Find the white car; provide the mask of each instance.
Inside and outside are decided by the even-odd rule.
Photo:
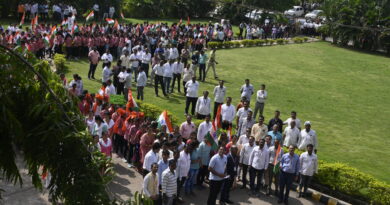
[[[315,19],[321,15],[322,13],[323,15],[323,11],[321,10],[314,10],[311,12],[306,14],[305,17],[305,18],[310,19]]]
[[[287,16],[302,16],[304,14],[304,10],[303,7],[299,6],[293,6],[293,8],[285,11],[284,14]]]

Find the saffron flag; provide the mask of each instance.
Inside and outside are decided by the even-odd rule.
[[[117,20],[115,20],[115,22],[113,26],[114,29],[118,30],[119,29],[119,25]]]
[[[113,19],[107,18],[105,19],[108,24],[114,24],[115,22]]]
[[[190,17],[188,15],[187,20],[187,25],[190,25]]]
[[[273,171],[275,174],[279,173],[280,169],[280,162],[278,160],[279,155],[281,151],[281,147],[283,146],[279,145],[274,158],[274,162],[272,162],[274,166]]]
[[[38,26],[38,15],[36,15],[31,21],[31,26],[33,30],[37,24]]]
[[[24,24],[25,16],[25,12],[24,12],[19,25],[20,25],[20,26]]]
[[[56,25],[54,25],[51,29],[50,34],[50,38],[53,38],[55,36],[56,32]]]
[[[173,129],[170,119],[169,119],[167,110],[164,110],[161,114],[157,120],[158,124],[158,126],[160,129],[162,125],[166,125],[167,129],[167,133],[172,133],[173,131]]]
[[[122,19],[124,19],[125,18],[123,14],[123,12],[120,13],[122,14],[120,14]]]
[[[182,17],[179,22],[179,25],[183,24],[182,23]]]
[[[93,17],[94,19],[94,11],[92,11],[87,15],[86,20],[86,21],[90,21]]]
[[[129,89],[128,92],[128,101],[126,105],[126,112],[137,111],[139,110],[137,109],[139,109],[137,104],[133,97],[131,89]]]

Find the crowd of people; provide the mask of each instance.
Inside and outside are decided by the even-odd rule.
[[[220,80],[212,92],[205,91],[199,96],[200,84],[206,80],[207,71],[212,68],[215,79],[219,79],[216,72],[216,49],[206,51],[207,41],[224,41],[233,39],[232,28],[228,21],[214,24],[182,24],[181,22],[170,25],[164,23],[122,24],[77,24],[73,15],[64,18],[62,25],[38,24],[31,29],[25,30],[15,25],[11,25],[6,29],[0,26],[0,43],[10,47],[23,47],[33,52],[40,58],[50,58],[56,53],[65,53],[69,59],[87,57],[90,64],[87,79],[95,79],[95,71],[100,63],[102,67],[102,86],[96,93],[90,93],[84,89],[82,77],[76,73],[69,83],[64,74],[59,75],[63,84],[72,96],[79,98],[79,108],[85,119],[88,130],[93,137],[96,148],[109,157],[114,153],[132,168],[136,168],[144,176],[143,193],[157,204],[168,205],[182,203],[182,190],[187,194],[195,194],[195,187],[209,187],[208,205],[214,205],[220,192],[220,204],[231,204],[230,191],[238,182],[242,182],[242,188],[247,189],[249,171],[249,184],[250,196],[258,197],[263,188],[267,196],[273,193],[279,197],[279,202],[288,204],[289,191],[294,180],[300,179],[300,188],[299,197],[304,196],[311,178],[318,168],[316,153],[318,146],[317,136],[309,121],[304,122],[302,128],[296,112],[291,112],[291,117],[284,121],[280,119],[280,112],[275,110],[275,115],[266,125],[263,113],[268,94],[264,83],[257,91],[247,78],[240,89],[241,99],[238,105],[234,107],[232,98],[226,95],[228,88],[224,86],[224,81]],[[149,84],[155,87],[155,95],[159,97],[159,88],[167,98],[176,90],[186,96],[184,111],[186,121],[170,130],[167,125],[159,124],[153,119],[145,117],[144,113],[132,110],[132,84],[136,85],[137,99],[144,100],[144,87]],[[269,36],[276,37],[285,36],[288,29],[282,25],[278,28],[270,24],[270,29],[256,36],[258,28],[249,26],[246,34],[247,38]],[[110,104],[109,97],[114,94],[123,95],[130,105],[126,107]],[[213,123],[217,123],[223,131],[216,136],[211,136]],[[192,117],[204,121],[197,126],[192,121]],[[296,148],[306,151],[299,156],[293,152]],[[253,112],[250,103],[254,94],[256,99]],[[284,153],[282,147],[286,147],[289,153]],[[211,93],[215,99],[212,104]]]

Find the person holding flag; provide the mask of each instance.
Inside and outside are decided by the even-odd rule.
[[[273,179],[275,179],[274,183],[275,187],[275,195],[279,194],[278,193],[279,181],[279,164],[284,152],[281,145],[280,144],[279,140],[275,140],[273,146],[272,146],[268,149],[269,153],[269,163],[267,171],[266,169],[264,174],[266,189],[266,195],[270,195],[272,190],[271,186],[272,186]]]

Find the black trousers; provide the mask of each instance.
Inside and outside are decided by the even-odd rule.
[[[124,83],[120,82],[118,82],[118,84],[116,88],[117,88],[117,95],[125,94],[124,91]]]
[[[161,76],[155,75],[155,84],[154,82],[155,90],[155,94],[158,95],[158,84],[160,84],[163,92],[164,96],[166,95],[165,88],[163,81],[163,76]]]
[[[182,178],[178,178],[177,181],[177,197],[180,197],[181,191],[182,188],[185,181],[186,181],[186,177],[180,177]]]
[[[216,200],[220,191],[221,191],[222,186],[224,181],[222,180],[218,181],[214,180],[210,180],[210,189],[208,198],[207,203],[207,205],[214,205],[216,204]]]
[[[312,178],[312,176],[304,175],[301,174],[300,177],[299,192],[300,193],[302,193],[302,188],[304,189],[303,193],[306,194],[307,192],[307,190]]]
[[[250,187],[252,191],[259,191],[261,186],[262,177],[264,172],[264,169],[260,170],[256,169],[252,167],[251,166],[249,172],[250,176]],[[255,184],[255,179],[257,178],[256,183],[256,187]]]
[[[191,103],[192,104],[191,113],[191,115],[194,115],[196,104],[198,98],[196,97],[186,97],[186,102],[185,113],[188,114],[188,110]]]
[[[218,107],[224,103],[222,103],[214,102],[214,109],[213,113],[214,115],[213,114],[214,118],[215,119],[217,111],[218,111]]]
[[[171,87],[171,92],[173,92],[174,88],[174,86],[177,78],[178,92],[180,92],[180,88],[181,74],[179,73],[177,74],[173,74],[172,86]]]
[[[199,81],[205,81],[206,75],[206,71],[205,73],[206,69],[206,64],[199,64]]]
[[[222,129],[226,130],[230,127],[232,126],[232,123],[230,122],[225,121],[227,122],[222,122]]]
[[[149,64],[143,63],[142,62],[142,67],[147,77],[148,79],[149,77]]]
[[[200,167],[199,172],[197,176],[197,185],[202,185],[205,179],[208,175],[209,174],[208,167],[209,166],[202,165],[204,166]]]
[[[234,181],[234,175],[232,178],[232,176],[226,179],[224,179],[224,182],[222,186],[221,194],[220,198],[220,202],[224,202],[229,201],[230,195],[230,191]]]
[[[242,182],[244,187],[246,187],[247,183],[247,177],[248,169],[249,165],[247,165],[243,164],[242,167]]]
[[[281,171],[280,175],[279,184],[280,189],[279,192],[279,200],[286,202],[288,201],[289,193],[291,186],[293,182],[294,177],[295,177],[294,173],[289,173]],[[283,190],[286,189],[286,191]]]
[[[88,73],[88,78],[95,78],[95,75],[94,77],[96,69],[97,65],[98,64],[94,64],[90,63],[90,67]]]
[[[196,117],[198,118],[196,119],[202,120],[206,118],[206,115],[203,115],[198,113]]]
[[[187,93],[187,88],[185,86],[187,82],[183,81],[183,87],[185,96]]]

